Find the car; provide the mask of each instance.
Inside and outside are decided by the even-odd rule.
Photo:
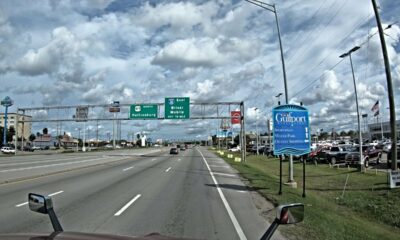
[[[5,154],[10,154],[15,153],[15,149],[11,147],[3,147],[1,148],[1,152],[3,152]]]
[[[170,150],[170,154],[178,154],[179,153],[178,148],[171,148]]]
[[[391,146],[383,150],[383,153],[387,154],[386,155],[387,163],[389,169],[391,165],[391,154],[392,156],[391,150]],[[398,158],[397,163],[398,167],[400,167],[400,159],[399,161],[400,153],[400,144],[397,144],[397,160]]]
[[[183,146],[181,146],[180,149],[181,151],[185,151],[187,149]]]
[[[41,150],[41,147],[37,146],[33,146],[32,149],[35,150]]]
[[[241,150],[240,147],[241,146],[238,146],[231,148],[227,151],[234,152],[239,152]]]
[[[362,147],[364,160],[364,167],[368,167],[370,163],[371,162],[375,161],[376,164],[379,164],[381,159],[382,154],[382,150],[378,149],[371,145],[372,146],[364,146]],[[355,165],[359,164],[360,160],[359,146],[355,146],[357,147],[353,147],[345,157],[345,164],[349,166],[350,165]]]
[[[35,150],[30,146],[24,146],[23,149],[23,151],[27,151],[32,152]]]
[[[345,157],[348,152],[348,148],[336,146],[330,146],[319,152],[317,154],[315,159],[319,162],[322,161],[327,162],[333,165],[345,161]]]

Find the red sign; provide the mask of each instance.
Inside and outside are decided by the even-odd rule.
[[[241,112],[239,111],[231,111],[231,124],[240,124],[241,120]]]

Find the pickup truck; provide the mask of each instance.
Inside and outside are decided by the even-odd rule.
[[[344,162],[346,154],[348,153],[345,148],[337,146],[332,146],[319,152],[317,152],[317,154],[315,157],[315,158],[318,162],[320,161],[324,161],[332,164],[336,164],[340,162]]]
[[[368,167],[370,162],[376,161],[374,162],[379,165],[382,155],[382,150],[377,148],[373,146],[363,146],[362,148],[363,152],[364,162],[365,167]],[[355,146],[357,147],[352,148],[349,153],[345,156],[345,164],[348,165],[356,165],[359,163],[360,157],[359,150],[359,146]]]

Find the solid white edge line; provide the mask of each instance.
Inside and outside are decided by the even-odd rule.
[[[172,167],[170,167],[166,169],[165,172],[169,172],[170,171]]]
[[[241,240],[247,240],[247,239],[243,231],[234,214],[221,189],[218,184],[218,183],[205,158],[201,151],[198,148],[197,150],[201,155],[206,166],[216,187],[222,201],[234,226],[235,229],[240,239]]]
[[[231,177],[235,177],[237,176],[233,174],[221,173],[217,172],[213,172],[214,175],[228,176]]]
[[[129,206],[133,204],[137,199],[141,197],[141,194],[138,194],[117,212],[113,215],[116,216],[118,216],[122,214],[128,207],[129,209]]]
[[[58,194],[65,192],[61,190],[62,191],[60,191],[53,193],[52,193],[47,196],[54,196]],[[19,204],[15,205],[15,207],[20,207],[28,204],[28,202],[26,202]]]

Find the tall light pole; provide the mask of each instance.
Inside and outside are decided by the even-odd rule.
[[[269,4],[262,1],[256,0],[244,0],[252,4],[274,13],[279,43],[281,59],[283,76],[284,83],[285,99],[285,104],[289,104],[288,98],[287,79],[286,74],[284,57],[282,43],[280,31],[279,22],[276,9],[275,4]],[[291,154],[289,157],[289,178],[288,182],[294,187],[297,186],[294,180],[293,175],[293,157]]]
[[[356,83],[353,66],[351,54],[356,51],[360,49],[360,47],[358,46],[356,46],[347,52],[339,56],[340,58],[344,58],[348,56],[349,56],[352,73],[354,87],[356,104],[357,114],[358,127],[359,137],[359,145],[360,163],[360,169],[363,170],[364,168],[364,162],[362,148],[362,137],[361,126],[359,109],[357,92]]]
[[[244,0],[252,4],[262,8],[266,10],[274,13],[276,22],[276,25],[278,37],[280,49],[281,59],[283,75],[284,84],[285,96],[285,103],[288,104],[288,97],[287,82],[285,66],[283,50],[282,44],[280,31],[279,22],[276,9],[275,4],[271,4],[263,2],[264,1],[254,0]]]
[[[5,107],[4,122],[3,139],[3,146],[7,144],[7,132],[8,112],[8,107],[12,106],[13,104],[13,100],[8,96],[7,96],[1,101],[1,105]],[[16,146],[15,147],[16,149]]]

